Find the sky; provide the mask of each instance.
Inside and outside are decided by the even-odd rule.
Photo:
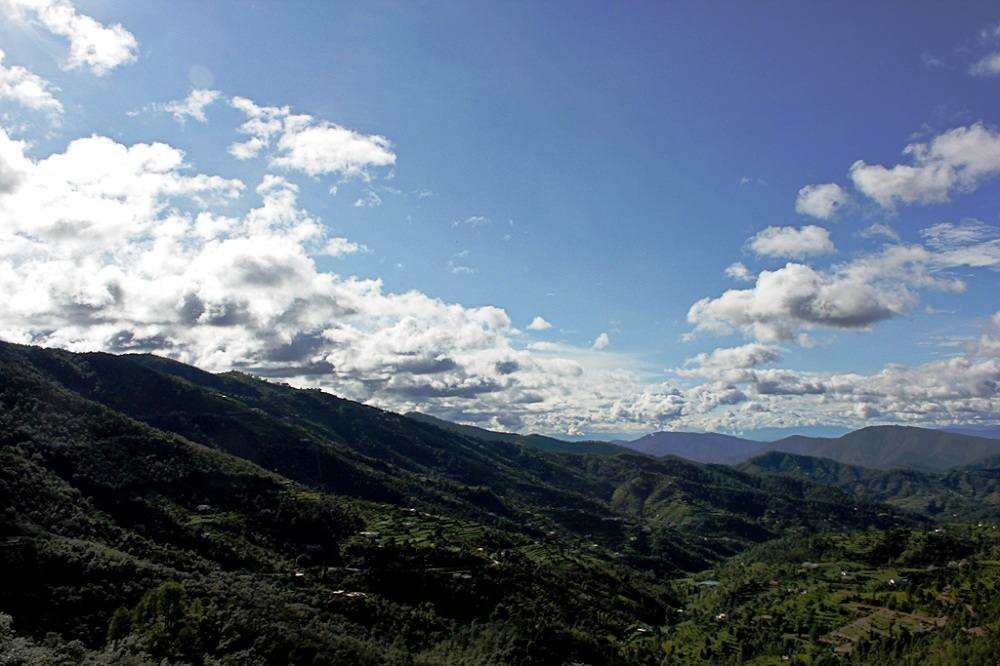
[[[632,437],[656,430],[708,430],[742,434],[831,431],[880,424],[944,425],[1000,422],[1000,12],[994,3],[294,2],[0,0],[0,291],[0,339],[84,351],[162,354],[215,372],[238,370],[403,412],[415,410],[482,427],[574,437]]]

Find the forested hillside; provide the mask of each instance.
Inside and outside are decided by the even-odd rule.
[[[299,390],[236,373],[214,375],[158,357],[81,354],[4,344],[0,348],[0,647],[4,663],[453,664],[674,663],[676,631],[711,636],[714,630],[684,616],[691,592],[677,581],[758,558],[760,544],[818,534],[885,534],[929,530],[931,517],[806,478],[627,453],[594,455],[540,451],[519,441],[490,441],[312,391]]]

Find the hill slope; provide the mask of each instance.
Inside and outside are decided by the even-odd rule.
[[[913,470],[874,470],[836,462],[832,460],[779,452],[769,452],[741,464],[738,469],[754,473],[769,473],[809,480],[833,486],[850,493],[943,520],[996,520],[1000,513],[1000,469],[958,469],[940,473],[924,473]]]
[[[663,575],[698,569],[756,543],[793,533],[920,524],[921,518],[808,481],[631,454],[590,456],[541,452],[518,444],[484,441],[315,391],[298,390],[239,374],[214,375],[160,357],[82,354],[0,343],[0,571],[0,655],[19,654],[21,663],[81,663],[87,659],[134,663],[200,663],[208,656],[248,664],[313,662],[355,664],[418,663],[630,663],[628,644],[636,623],[665,623],[673,598],[661,582]]]
[[[901,468],[928,471],[938,471],[969,464],[1000,452],[1000,441],[990,439],[915,427],[897,426],[872,426],[855,431],[838,438],[815,438],[795,436],[772,442],[767,449],[836,460],[843,463],[877,469]]]

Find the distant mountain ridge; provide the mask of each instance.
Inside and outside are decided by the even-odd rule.
[[[657,432],[621,445],[655,456],[673,455],[704,463],[738,464],[769,451],[775,451],[828,459],[841,463],[875,469],[909,469],[931,472],[984,463],[988,458],[1000,456],[1000,440],[946,431],[906,426],[887,425],[866,427],[836,438],[792,436],[772,442],[761,442],[715,433]]]
[[[794,436],[772,443],[770,450],[831,459],[843,463],[877,469],[909,469],[933,472],[968,465],[1000,453],[1000,440],[991,439],[916,427],[891,425],[866,427],[838,438],[815,438]]]
[[[718,433],[676,432],[663,431],[650,434],[633,441],[621,442],[622,445],[639,452],[660,457],[668,455],[676,456],[698,462],[722,464],[736,464],[769,450],[771,443],[755,441]]]
[[[963,425],[942,427],[940,430],[947,432],[974,436],[992,439],[1000,439],[1000,425],[982,425],[977,424],[973,425]]]
[[[1000,426],[959,426],[942,430],[895,425],[869,426],[838,437],[814,437],[795,435],[774,441],[759,441],[713,432],[664,431],[652,433],[631,441],[594,441],[572,442],[537,434],[526,435],[493,431],[473,426],[457,424],[417,412],[411,412],[405,417],[481,441],[514,444],[545,452],[607,455],[634,452],[656,457],[674,456],[700,463],[738,465],[770,451],[775,451],[831,460],[843,464],[881,470],[895,469],[940,472],[954,468],[974,467],[987,468],[1000,466],[1000,438],[985,436],[996,431],[1000,437]]]
[[[932,473],[958,468],[988,469],[1000,466],[1000,440],[950,431],[908,426],[871,426],[836,437],[810,437],[794,435],[772,442],[764,442],[711,432],[655,432],[632,441],[603,442],[599,441],[570,442],[543,435],[526,435],[488,430],[474,426],[462,425],[417,412],[411,412],[405,417],[461,435],[488,442],[502,442],[554,453],[613,455],[635,451],[659,458],[673,456],[694,462],[727,465],[739,465],[771,451],[824,460],[862,470],[907,470]],[[991,426],[978,426],[975,431],[990,432]]]

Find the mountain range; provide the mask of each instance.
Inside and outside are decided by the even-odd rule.
[[[992,456],[1000,455],[1000,439],[966,434],[966,429],[956,432],[905,426],[888,425],[866,427],[835,438],[792,436],[772,442],[761,442],[715,433],[657,432],[632,441],[618,443],[634,450],[654,456],[673,455],[705,463],[737,464],[769,451],[775,451],[831,459],[842,463],[876,469],[910,469],[930,472],[979,463]],[[975,430],[989,434],[993,430]]]
[[[550,663],[632,663],[628,646],[636,626],[661,626],[679,601],[665,580],[711,566],[748,548],[789,534],[920,527],[928,517],[812,480],[644,455],[608,445],[592,445],[600,455],[573,453],[551,438],[497,436],[395,414],[312,390],[301,390],[238,373],[211,374],[168,359],[146,355],[85,354],[0,343],[0,653],[14,663],[213,663],[415,663]]]

